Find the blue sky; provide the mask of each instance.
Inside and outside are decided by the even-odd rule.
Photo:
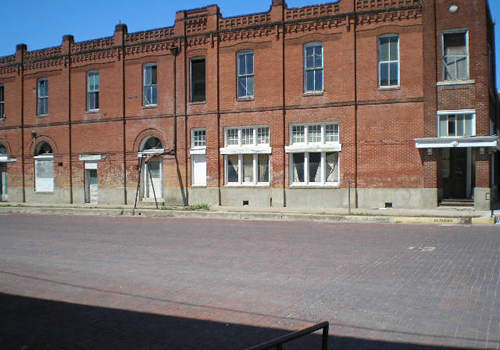
[[[0,42],[0,56],[15,54],[15,48],[18,43],[27,43],[29,50],[33,50],[60,45],[64,34],[73,34],[76,41],[83,41],[112,35],[115,25],[120,22],[127,24],[129,32],[134,32],[173,25],[176,11],[185,9],[201,7],[209,4],[218,3],[224,17],[267,11],[271,5],[271,0],[256,0],[250,1],[228,0],[186,0],[182,1],[168,0],[129,1],[117,0],[90,0],[82,1],[54,0],[44,1],[26,0],[22,2],[18,0],[1,0],[2,13],[7,15],[2,16]],[[325,0],[287,0],[288,7],[297,7],[326,2]],[[496,27],[497,66],[497,81],[500,81],[500,22]],[[494,20],[500,21],[500,4],[499,0],[489,0]]]

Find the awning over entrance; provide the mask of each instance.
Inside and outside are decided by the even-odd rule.
[[[441,137],[423,138],[419,138],[415,139],[417,149],[442,148],[493,148],[496,150],[500,150],[500,138],[497,136],[474,136],[470,137]]]
[[[0,156],[0,163],[9,163],[16,162],[16,159],[14,158],[10,158],[6,156]]]

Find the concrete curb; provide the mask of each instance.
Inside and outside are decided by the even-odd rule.
[[[193,218],[216,219],[241,220],[272,221],[305,221],[320,222],[343,223],[388,223],[401,224],[468,224],[479,225],[494,224],[495,220],[490,217],[412,217],[404,216],[348,215],[328,214],[294,213],[287,212],[279,213],[228,211],[192,211],[178,210],[136,209],[134,216],[132,208],[105,208],[35,207],[0,206],[0,214],[24,214],[47,215],[78,215],[101,216],[129,216],[157,218]]]

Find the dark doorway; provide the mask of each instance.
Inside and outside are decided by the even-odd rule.
[[[442,153],[440,171],[442,194],[442,199],[472,199],[473,170],[472,167],[471,151],[466,148],[454,148],[452,149],[443,149]]]

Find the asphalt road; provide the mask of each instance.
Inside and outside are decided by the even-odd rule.
[[[500,229],[494,226],[381,225],[263,222],[210,220],[8,215],[0,215],[0,349],[241,349],[324,320],[330,321],[330,349],[500,349]],[[311,336],[285,349],[319,349],[319,336]]]

